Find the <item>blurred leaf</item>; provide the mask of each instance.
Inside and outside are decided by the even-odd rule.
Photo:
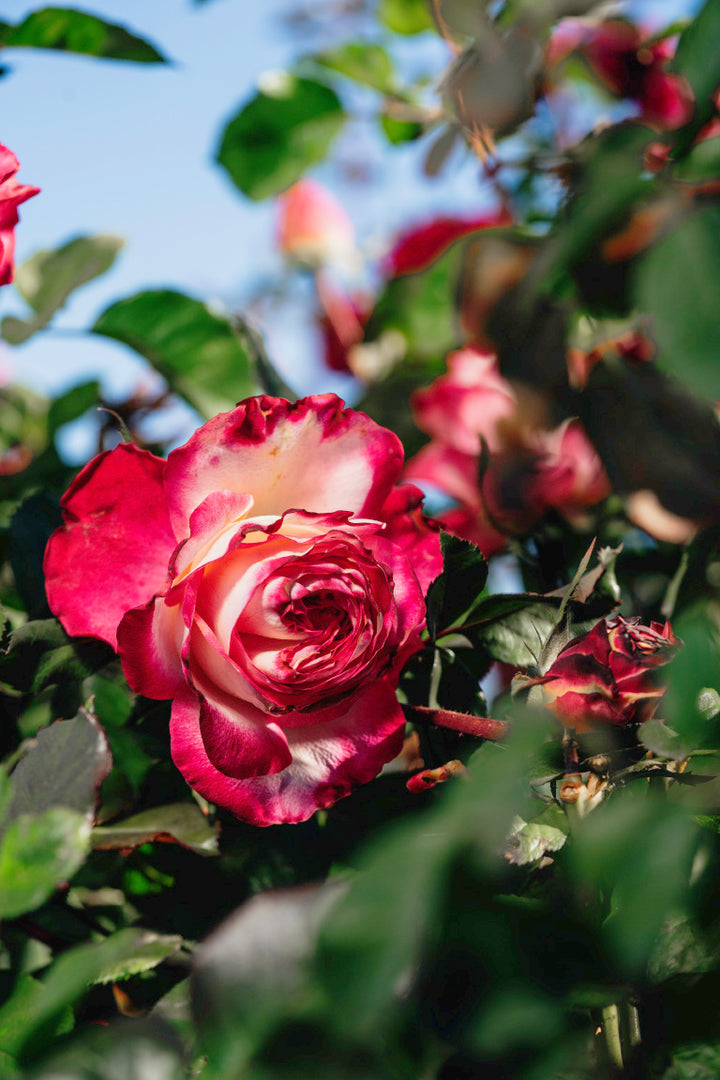
[[[674,629],[683,642],[683,646],[667,668],[668,687],[663,703],[663,713],[682,742],[693,748],[720,748],[720,722],[717,715],[709,715],[703,705],[702,692],[709,688],[720,688],[720,654],[718,628],[703,604],[696,604],[675,620]]]
[[[166,938],[140,928],[135,927],[122,930],[100,942],[81,945],[66,952],[57,959],[39,984],[32,1005],[18,1023],[14,1035],[16,1042],[18,1059],[25,1064],[46,1053],[49,1034],[68,1006],[76,1003],[93,983],[115,977],[124,977],[123,972],[132,973],[133,963],[159,963],[158,953],[166,949],[165,956],[176,951],[176,938]],[[151,946],[160,943],[159,947],[150,958]],[[0,1008],[0,1025],[3,1012]]]
[[[487,561],[480,550],[470,542],[441,532],[441,546],[443,558],[443,573],[431,583],[427,595],[427,625],[432,638],[436,636],[438,630],[451,628],[457,624],[463,614],[468,618],[479,601],[487,580]]]
[[[308,168],[324,159],[330,146],[344,124],[345,114],[337,96],[332,89],[313,80],[299,78],[287,73],[278,74],[276,86],[259,91],[226,126],[217,155],[217,162],[224,167],[237,187],[248,197],[258,200],[276,195],[299,179]]]
[[[103,312],[92,328],[93,332],[121,341],[146,358],[168,383],[169,387],[182,396],[207,419],[234,406],[237,402],[255,392],[248,354],[235,333],[229,320],[213,312],[201,302],[173,290],[147,291],[117,302]]]
[[[413,35],[435,28],[430,13],[428,0],[380,0],[378,7],[378,17],[381,23],[396,33],[406,35]]]
[[[48,435],[53,436],[61,426],[77,419],[94,406],[97,406],[100,399],[100,385],[98,381],[93,380],[75,386],[52,401],[48,412]]]
[[[455,293],[459,277],[463,255],[462,245],[456,244],[426,269],[389,280],[377,300],[366,329],[366,340],[373,341],[389,330],[399,331],[407,341],[408,351],[414,360],[423,361],[426,368],[421,375],[440,374],[443,369],[438,359],[459,343],[460,334],[455,306]]]
[[[647,489],[656,493],[662,505],[679,516],[701,521],[720,512],[718,481],[720,474],[720,426],[712,405],[693,396],[677,381],[667,376],[652,363],[632,364],[617,356],[608,356],[593,367],[585,390],[576,397],[577,412],[607,471],[614,489],[621,494]],[[683,314],[683,324],[693,322]],[[683,287],[678,278],[677,289],[680,293]],[[636,452],[642,444],[643,454]]]
[[[49,614],[45,591],[45,582],[43,570],[44,551],[50,536],[62,523],[62,514],[57,496],[42,490],[34,493],[24,500],[15,512],[10,524],[9,556],[16,585],[31,619]]]
[[[720,271],[720,207],[711,206],[695,214],[659,241],[645,254],[636,271],[635,292],[638,308],[653,317],[653,336],[658,344],[657,364],[676,375],[696,393],[715,400],[720,396],[720,369],[717,360],[720,349],[720,329],[713,285]]]
[[[648,977],[654,982],[660,982],[679,974],[696,974],[715,970],[720,964],[720,928],[716,925],[706,928],[701,928],[692,920],[681,914],[668,919],[662,928],[648,963]]]
[[[548,241],[546,249],[535,262],[533,276],[541,293],[561,291],[565,284],[567,271],[586,258],[593,245],[625,221],[631,207],[653,189],[654,181],[644,173],[643,154],[655,135],[650,129],[634,123],[612,126],[582,143],[577,152],[576,176],[567,205]]]
[[[65,807],[82,815],[89,825],[93,823],[99,788],[110,770],[112,762],[105,734],[94,716],[82,708],[77,717],[71,720],[57,721],[38,733],[35,744],[18,763],[11,775],[13,795],[5,825],[23,814],[34,814],[58,807]]]
[[[376,839],[365,855],[363,867],[327,919],[321,933],[316,970],[326,988],[332,1007],[332,1020],[341,1032],[367,1038],[382,1032],[395,1006],[411,992],[422,957],[442,946],[443,911],[452,898],[452,877],[458,865],[470,866],[489,881],[503,873],[506,866],[498,856],[515,815],[526,810],[528,761],[546,735],[545,717],[537,724],[529,714],[525,724],[518,724],[511,739],[501,747],[487,742],[474,754],[466,781],[453,784],[451,790],[418,820],[405,821]]]
[[[178,935],[159,935],[148,931],[138,936],[132,949],[128,954],[108,963],[95,977],[94,982],[100,984],[119,982],[153,969],[170,956],[176,953],[183,946],[183,938]]]
[[[23,974],[17,978],[11,995],[0,1007],[0,1047],[3,1053],[15,1056],[20,1045],[22,1028],[28,1013],[34,1005],[39,986],[37,979]],[[74,1025],[72,1010],[68,1009],[59,1015],[55,1028],[50,1034],[54,1035],[64,1033],[72,1029]],[[0,1056],[0,1068],[7,1063]]]
[[[421,137],[425,130],[423,124],[413,121],[400,120],[384,112],[379,118],[381,128],[389,142],[393,145],[397,145],[416,140]]]
[[[664,922],[685,900],[688,894],[691,869],[700,831],[687,813],[644,790],[628,789],[616,794],[584,819],[568,850],[578,881],[611,891],[611,913],[602,926],[602,939],[622,968],[629,973],[640,973],[644,970]]]
[[[669,758],[680,761],[688,757],[692,749],[682,742],[677,733],[660,719],[653,718],[640,725],[638,732],[641,743],[655,755],[662,758]]]
[[[339,882],[262,894],[249,901],[224,923],[197,952],[191,983],[193,1013],[201,1035],[202,1043],[213,1065],[225,1075],[240,1075],[257,1046],[280,1017],[297,1012],[303,1001],[303,965],[312,952],[320,925],[344,888]]]
[[[665,1071],[661,1075],[660,1080],[715,1080],[720,1070],[720,1040],[714,1041],[692,1043],[674,1049],[671,1055],[671,1060]]]
[[[541,51],[535,38],[521,29],[512,29],[501,35],[493,31],[488,24],[486,31],[472,41],[452,63],[444,78],[442,87],[447,105],[452,109],[470,137],[487,128],[500,135],[508,134],[532,115],[542,56]],[[460,12],[477,11],[472,5],[466,5],[460,0]]]
[[[108,849],[130,849],[151,841],[167,841],[177,843],[201,855],[218,854],[218,843],[219,825],[211,825],[195,803],[174,803],[160,806],[142,812],[124,820],[94,828],[92,835],[93,848]]]
[[[324,52],[313,57],[314,62],[339,73],[356,82],[370,87],[384,94],[391,95],[396,91],[397,87],[393,61],[388,53],[381,45],[370,42],[347,42],[337,48]]]
[[[83,815],[63,807],[56,807],[37,815],[24,814],[14,819],[4,832],[0,841],[0,919],[11,919],[37,908],[47,900],[58,885],[69,880],[83,863],[89,849],[90,825]]]
[[[188,1075],[183,1062],[183,1048],[175,1032],[167,1025],[143,1018],[116,1021],[108,1026],[88,1025],[79,1037],[64,1045],[47,1059],[43,1058],[39,1071],[33,1070],[33,1080],[101,1080],[183,1080]]]
[[[692,183],[699,183],[720,177],[720,136],[714,136],[703,140],[694,144],[686,156],[676,163],[673,173],[676,178],[682,181]]]
[[[7,23],[0,23],[0,43],[4,46],[45,48],[67,51],[104,58],[148,63],[165,62],[165,58],[148,42],[130,33],[122,27],[105,21],[91,14],[67,8],[46,7],[31,13],[20,23],[14,26]]]
[[[65,303],[74,290],[108,271],[112,266],[124,242],[121,238],[99,235],[78,237],[58,249],[38,252],[16,269],[15,284],[22,296],[35,313],[35,317],[26,321],[10,317],[2,321],[2,336],[12,344],[20,344],[47,325],[53,316]]]
[[[715,114],[713,98],[720,81],[720,60],[718,56],[717,43],[720,38],[720,2],[716,0],[707,0],[680,36],[671,66],[673,71],[683,74],[688,80],[695,96],[695,111],[688,131],[681,132],[681,141],[687,146],[692,143],[692,135]]]

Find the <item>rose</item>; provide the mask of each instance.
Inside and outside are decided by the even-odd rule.
[[[583,55],[594,72],[613,93],[636,102],[644,119],[662,128],[674,129],[687,122],[692,112],[693,94],[685,78],[664,70],[676,51],[668,38],[651,40],[634,24],[622,19],[595,20],[571,17],[560,21],[552,35],[546,49],[546,67],[551,68],[575,49]]]
[[[301,821],[372,778],[402,747],[404,720],[395,692],[401,666],[420,646],[426,588],[441,568],[438,536],[420,517],[420,493],[412,486],[395,486],[403,454],[397,437],[329,394],[292,403],[264,396],[248,400],[204,425],[165,461],[127,443],[98,456],[82,470],[62,500],[66,524],[52,536],[45,558],[49,604],[69,633],[101,637],[117,647],[131,688],[151,698],[173,698],[170,733],[172,757],[192,788],[255,824]]]
[[[19,162],[12,151],[0,143],[0,286],[12,282],[14,275],[14,249],[15,245],[14,228],[19,220],[17,207],[26,200],[39,193],[40,189],[29,185],[21,185],[14,178],[19,168]]]
[[[334,261],[346,261],[352,257],[355,247],[355,234],[352,222],[344,209],[329,191],[316,181],[304,179],[291,186],[279,199],[278,244],[283,253],[303,265],[314,269]]]
[[[446,529],[478,545],[488,558],[505,547],[508,535],[525,533],[548,508],[554,508],[571,520],[611,493],[607,475],[579,420],[570,419],[551,431],[538,426],[531,415],[525,415],[511,385],[500,375],[495,356],[469,346],[448,356],[447,372],[411,397],[416,424],[432,438],[407,464],[405,476],[415,482],[433,485],[456,503],[456,507],[438,512],[437,518]],[[480,455],[488,454],[480,470]]]
[[[644,722],[652,717],[664,692],[656,670],[669,662],[680,643],[673,633],[669,623],[643,625],[637,617],[627,619],[617,616],[599,622],[592,630],[569,643],[560,653],[544,675],[533,681],[541,684],[546,705],[568,726],[581,733],[591,730],[602,724],[621,726]]]

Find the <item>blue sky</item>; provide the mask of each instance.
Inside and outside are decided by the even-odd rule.
[[[21,159],[20,181],[41,186],[42,193],[21,208],[21,223],[16,232],[18,262],[41,248],[53,248],[81,233],[112,233],[125,237],[127,245],[111,273],[81,290],[55,322],[59,331],[2,354],[20,381],[51,394],[86,378],[101,378],[105,392],[115,396],[131,391],[147,369],[122,345],[68,333],[86,327],[111,302],[147,287],[175,287],[204,299],[240,306],[256,281],[277,275],[280,263],[273,244],[274,206],[246,201],[212,160],[221,130],[267,70],[286,67],[311,44],[327,44],[348,28],[329,20],[313,43],[290,33],[281,16],[300,5],[302,0],[151,0],[98,0],[76,5],[120,24],[153,41],[174,63],[168,66],[119,63],[25,49],[10,50],[2,57],[13,69],[0,83],[4,103],[1,139]],[[378,247],[401,227],[433,210],[470,210],[488,201],[477,184],[477,168],[470,159],[445,171],[439,183],[422,180],[416,148],[390,153],[368,125],[347,129],[338,145],[340,159],[367,170],[372,182],[352,183],[333,161],[315,173],[339,193],[355,220],[361,239]],[[281,367],[295,367],[291,316],[270,341]],[[668,20],[688,6],[685,0],[643,0],[634,5],[644,15]],[[13,22],[43,5],[19,0],[0,0],[0,18]],[[11,287],[0,292],[0,315],[23,312],[23,305]],[[442,46],[431,36],[420,48],[421,64],[440,60]]]

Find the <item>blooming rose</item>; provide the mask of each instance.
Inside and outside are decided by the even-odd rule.
[[[618,617],[603,619],[588,633],[572,641],[559,654],[546,673],[535,681],[542,685],[546,705],[568,726],[583,734],[603,724],[622,726],[647,720],[652,717],[665,690],[657,678],[657,670],[669,661],[680,643],[673,633],[669,623],[652,622],[649,626],[641,624],[640,619]]]
[[[29,185],[21,185],[14,178],[19,168],[19,162],[12,151],[0,143],[0,286],[12,282],[14,275],[14,249],[15,245],[14,228],[19,221],[17,207],[26,200],[39,193],[40,189]]]
[[[126,443],[97,457],[82,470],[62,500],[66,524],[50,538],[45,564],[49,603],[69,633],[101,637],[117,647],[131,688],[153,699],[172,698],[171,745],[173,759],[191,786],[210,800],[259,825],[303,820],[370,779],[402,748],[404,720],[395,692],[401,666],[420,646],[426,588],[442,567],[438,538],[420,517],[420,493],[411,486],[394,487],[403,460],[398,438],[329,394],[290,403],[266,396],[252,398],[206,424],[165,460]]]

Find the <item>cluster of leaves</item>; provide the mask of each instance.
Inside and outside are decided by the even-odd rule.
[[[580,414],[619,494],[650,488],[670,511],[708,523],[688,549],[650,542],[629,526],[612,499],[592,524],[603,551],[593,566],[584,533],[550,517],[517,549],[525,591],[490,592],[487,563],[472,546],[443,535],[445,571],[428,592],[427,647],[408,667],[400,689],[426,768],[460,759],[468,774],[419,798],[405,790],[406,772],[392,770],[304,825],[255,830],[192,795],[170,762],[167,704],[133,697],[109,648],[65,635],[43,598],[42,558],[72,472],[58,449],[57,432],[100,402],[98,384],[87,383],[50,402],[15,385],[0,388],[0,556],[0,684],[3,714],[0,794],[0,1072],[112,1080],[121,1076],[235,1078],[480,1078],[715,1077],[720,1069],[720,1031],[713,1003],[720,974],[720,696],[720,552],[717,423],[708,400],[717,397],[718,319],[707,283],[718,277],[717,139],[698,141],[719,81],[720,5],[709,0],[681,35],[673,68],[691,84],[698,105],[688,123],[667,136],[667,164],[653,173],[644,166],[657,133],[635,120],[594,132],[552,165],[564,196],[537,228],[493,228],[458,241],[428,267],[385,283],[366,327],[368,345],[392,328],[405,338],[403,357],[388,379],[368,390],[363,406],[402,432],[408,430],[408,395],[396,392],[441,371],[445,353],[471,336],[497,348],[503,372],[545,396],[555,417]],[[216,157],[245,195],[260,199],[276,194],[326,156],[346,119],[343,79],[377,94],[379,123],[391,145],[429,137],[431,172],[458,138],[473,147],[474,121],[509,136],[531,116],[534,91],[516,47],[528,30],[544,41],[564,4],[490,4],[380,0],[377,37],[319,53],[259,92],[227,125]],[[567,641],[618,609],[630,614],[671,616],[684,646],[672,666],[662,717],[626,732],[588,736],[574,765],[586,790],[613,759],[609,797],[589,814],[572,811],[558,795],[567,767],[555,720],[507,691],[489,709],[478,682],[496,665],[541,669]],[[154,290],[118,300],[89,329],[134,349],[205,419],[254,391],[285,392],[253,328],[178,292]],[[115,238],[82,236],[17,268],[16,286],[28,310],[3,318],[1,337],[15,346],[44,331],[74,290],[110,268],[120,246]],[[46,8],[0,30],[2,45],[73,50],[113,59],[160,62],[161,54],[133,34],[80,11]],[[580,394],[567,383],[566,348],[634,327],[637,313],[652,320],[658,364],[641,370],[605,355]],[[443,110],[429,108],[421,85],[404,86],[393,62],[394,38],[435,28],[454,44]],[[538,222],[542,158],[534,156],[512,194]],[[111,407],[133,436],[157,403],[134,399]],[[488,280],[509,255],[522,267],[511,288],[489,300]],[[474,79],[474,119],[457,112],[457,81]],[[493,165],[494,183],[512,183],[500,151]],[[490,79],[477,61],[501,41]]]

